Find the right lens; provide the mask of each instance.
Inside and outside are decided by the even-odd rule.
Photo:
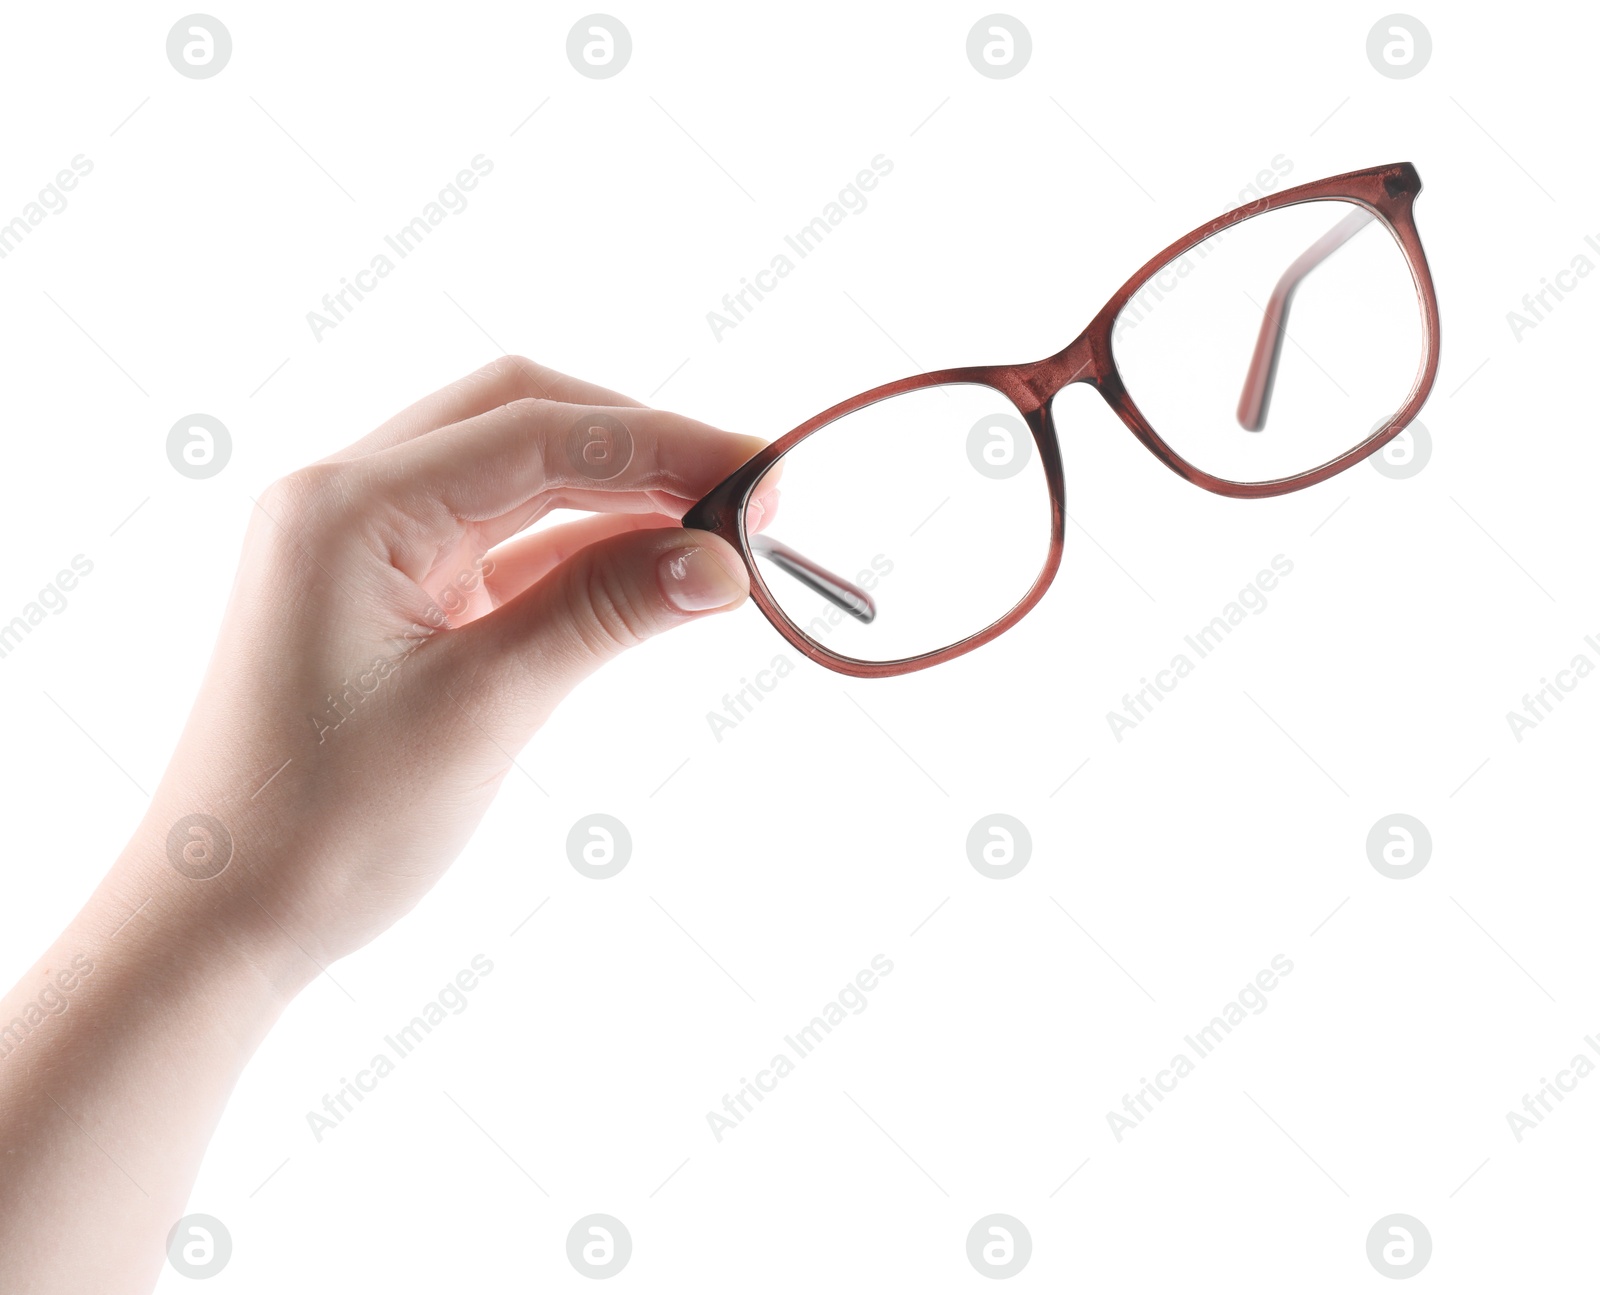
[[[1424,337],[1420,299],[1407,259],[1387,225],[1362,206],[1341,200],[1319,200],[1287,206],[1237,223],[1181,254],[1146,280],[1121,310],[1113,327],[1113,356],[1129,395],[1161,440],[1192,466],[1229,482],[1253,483],[1301,475],[1351,451],[1403,407],[1423,367]]]
[[[941,650],[991,626],[1025,597],[1049,557],[1052,509],[1046,477],[1031,432],[1013,405],[998,390],[977,384],[951,384],[914,390],[847,413],[798,443],[758,483],[745,519],[761,580],[784,616],[805,635],[837,655],[869,662],[895,661]]]

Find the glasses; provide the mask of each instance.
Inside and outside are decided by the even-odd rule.
[[[927,668],[971,651],[1015,625],[1041,598],[1060,566],[1065,510],[1061,457],[1050,402],[1070,384],[1090,383],[1147,449],[1180,476],[1215,493],[1237,498],[1270,497],[1318,484],[1381,449],[1413,420],[1432,388],[1438,363],[1439,319],[1433,284],[1412,216],[1421,178],[1409,162],[1348,173],[1288,189],[1226,213],[1171,244],[1124,284],[1066,349],[1035,363],[947,369],[887,383],[827,409],[765,448],[688,510],[683,525],[714,532],[739,550],[749,570],[752,598],[779,632],[808,658],[847,675],[876,678]]]

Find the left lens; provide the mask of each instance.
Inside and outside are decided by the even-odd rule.
[[[1018,411],[1000,391],[974,383],[916,389],[849,412],[796,444],[757,485],[745,521],[759,576],[780,613],[798,630],[834,654],[868,662],[895,661],[939,651],[991,626],[1026,596],[1048,559],[1051,535],[1050,495],[1037,445]]]
[[[1425,338],[1419,290],[1404,252],[1386,224],[1365,207],[1342,200],[1315,200],[1284,207],[1237,223],[1179,255],[1144,282],[1122,308],[1113,326],[1112,353],[1129,396],[1161,439],[1189,464],[1223,480],[1244,483],[1265,482],[1305,474],[1357,448],[1404,406],[1424,367]]]

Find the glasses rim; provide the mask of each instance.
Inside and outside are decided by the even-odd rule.
[[[1066,348],[1044,359],[1026,363],[958,367],[909,376],[862,392],[825,409],[768,445],[707,493],[683,516],[683,526],[715,533],[739,551],[751,578],[752,599],[784,638],[808,658],[838,672],[856,677],[885,677],[927,668],[975,650],[1013,626],[1040,600],[1059,568],[1064,540],[1065,496],[1059,447],[1051,414],[1052,400],[1071,384],[1092,385],[1143,446],[1177,475],[1209,491],[1231,498],[1266,498],[1292,492],[1323,482],[1383,448],[1414,419],[1431,392],[1439,363],[1439,312],[1431,274],[1414,220],[1413,203],[1423,184],[1413,163],[1402,162],[1345,173],[1279,191],[1233,209],[1190,231],[1156,254],[1124,282]],[[1395,237],[1414,280],[1423,326],[1423,354],[1412,389],[1400,409],[1348,452],[1302,473],[1262,482],[1234,482],[1203,471],[1172,449],[1145,417],[1126,390],[1113,353],[1112,334],[1118,314],[1140,288],[1169,262],[1231,226],[1267,212],[1302,203],[1328,199],[1348,201],[1370,212]],[[1032,433],[1044,467],[1052,512],[1051,542],[1045,563],[1030,590],[1008,613],[981,630],[939,650],[886,662],[860,660],[831,651],[799,630],[773,599],[758,569],[745,522],[745,506],[765,473],[804,439],[848,414],[910,391],[949,384],[974,384],[998,390],[1016,409]]]
[[[934,375],[922,375],[862,393],[849,403],[848,414],[911,391],[931,389],[948,385],[976,385],[998,393],[1027,425],[1040,459],[1048,490],[1051,515],[1050,537],[1043,564],[1024,595],[997,620],[943,648],[885,662],[854,657],[825,648],[799,626],[770,591],[756,558],[760,540],[747,529],[747,509],[741,504],[735,511],[738,541],[730,540],[740,552],[749,574],[752,599],[785,638],[812,660],[849,676],[870,678],[930,667],[967,653],[1012,627],[1043,597],[1058,570],[1064,549],[1065,508],[1062,464],[1047,405],[1028,415],[1005,390],[994,383],[974,380],[926,383],[920,379]],[[686,515],[684,526],[692,525]]]

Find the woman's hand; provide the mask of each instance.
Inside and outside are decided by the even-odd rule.
[[[762,442],[636,405],[611,392],[518,359],[504,359],[421,401],[354,445],[273,485],[258,501],[222,634],[198,701],[147,821],[159,836],[190,815],[216,820],[173,845],[216,867],[232,844],[226,870],[207,887],[227,896],[227,924],[279,949],[287,933],[316,967],[362,946],[413,906],[463,847],[520,750],[570,688],[609,658],[652,635],[743,601],[748,584],[740,558],[718,538],[671,525],[695,500],[760,448]],[[556,507],[599,515],[516,538],[530,523]],[[174,880],[164,848],[151,882]]]
[[[243,1065],[290,998],[332,961],[372,939],[418,902],[462,848],[521,748],[575,683],[628,646],[746,598],[747,578],[738,556],[718,538],[675,525],[687,507],[761,447],[761,440],[724,433],[517,359],[503,359],[419,402],[350,447],[277,483],[259,499],[213,660],[171,763],[128,849],[72,924],[0,1005],[0,1285],[11,1291],[148,1291],[217,1119]],[[518,537],[528,525],[555,507],[599,515]]]

